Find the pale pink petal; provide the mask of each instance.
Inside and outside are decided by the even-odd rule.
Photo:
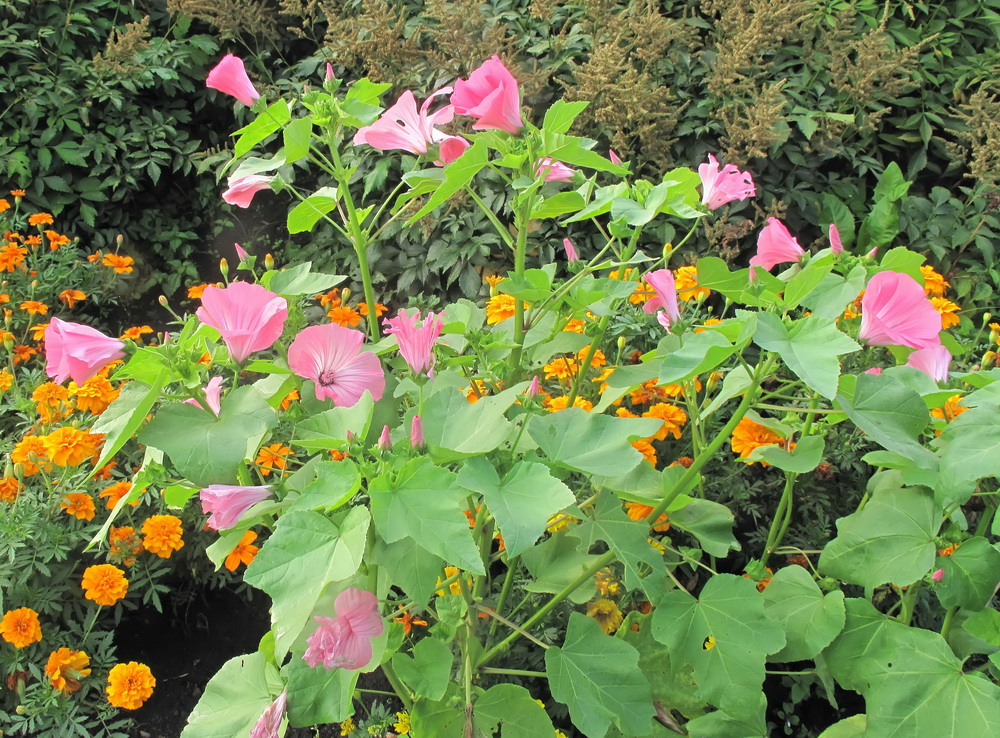
[[[944,569],[939,569],[932,573],[931,578],[934,582],[941,582],[944,577]]]
[[[621,158],[619,157],[613,149],[609,149],[609,158],[612,163],[618,166],[621,166],[622,162]]]
[[[425,445],[425,440],[421,421],[419,415],[414,415],[411,422],[411,448],[420,449]]]
[[[439,159],[434,162],[437,166],[443,166],[451,163],[461,157],[461,156],[470,145],[468,141],[460,136],[452,136],[446,135],[439,138]]]
[[[270,189],[274,178],[261,175],[250,175],[238,178],[229,178],[228,183],[228,189],[221,195],[226,203],[244,208],[248,208],[252,202],[254,195],[260,191]]]
[[[259,486],[253,487],[229,485],[211,485],[198,492],[203,512],[211,515],[206,524],[214,530],[225,530],[234,527],[245,513],[254,505],[272,495],[272,488],[268,486]]]
[[[923,287],[909,275],[885,270],[873,276],[869,282],[862,300],[862,319],[859,336],[870,345],[897,345],[924,348],[938,345],[940,341],[941,317],[926,297]]]
[[[727,164],[720,171],[718,162],[713,155],[709,154],[709,161],[699,166],[698,172],[703,186],[703,194],[702,203],[712,210],[737,199],[742,201],[756,194],[755,187],[752,177],[748,172],[741,172],[735,165]]]
[[[225,288],[207,287],[202,295],[202,306],[196,311],[197,319],[219,331],[234,360],[242,363],[251,353],[271,347],[282,333],[287,315],[287,303],[283,298],[267,290],[259,285],[234,281]]]
[[[384,426],[377,443],[377,448],[381,450],[387,450],[391,448],[391,443],[390,430],[388,425],[384,425]]]
[[[680,316],[677,293],[673,273],[668,269],[660,269],[647,274],[642,278],[656,291],[656,296],[646,302],[643,307],[644,312],[652,315],[660,309],[664,310],[667,318],[672,322],[676,322]]]
[[[313,380],[317,399],[333,398],[335,405],[349,407],[355,404],[367,389],[376,401],[380,399],[385,387],[385,377],[377,356],[371,353],[359,352],[364,336],[361,332],[335,324],[324,324],[305,328],[296,336],[288,350],[288,366],[297,376]]]
[[[517,81],[496,54],[469,75],[468,80],[459,79],[455,84],[455,90],[450,98],[456,113],[478,118],[473,126],[474,130],[500,129],[513,134],[517,134],[523,125],[520,110],[520,92]]]
[[[952,357],[950,351],[942,345],[936,345],[914,351],[908,357],[906,365],[919,370],[923,372],[936,382],[947,382],[949,366]]]
[[[831,249],[834,254],[839,254],[845,251],[837,226],[833,222],[829,226],[829,238],[831,245]]]
[[[411,318],[405,310],[401,310],[395,318],[383,320],[383,324],[387,326],[386,333],[396,337],[400,353],[412,371],[418,374],[428,373],[434,364],[433,347],[443,328],[443,322],[439,314],[428,313],[421,324],[421,312],[416,312]]]
[[[260,96],[251,82],[246,72],[244,62],[240,58],[228,53],[209,73],[206,80],[206,86],[220,91],[234,97],[247,106],[251,106]]]
[[[566,252],[567,261],[570,263],[574,263],[579,260],[579,256],[574,244],[569,238],[563,238],[563,245]]]
[[[287,691],[283,691],[265,710],[252,729],[250,734],[250,738],[279,738],[279,729],[287,707]]]
[[[66,321],[53,317],[45,333],[46,374],[60,384],[70,378],[79,385],[94,376],[109,363],[125,356],[123,341],[106,335],[91,327]]]
[[[782,222],[776,218],[770,217],[758,237],[757,253],[750,259],[750,264],[769,270],[779,263],[796,262],[804,255],[804,251]]]
[[[571,182],[576,171],[564,164],[549,157],[545,157],[536,162],[535,171],[535,177],[540,176],[544,174],[544,182]]]

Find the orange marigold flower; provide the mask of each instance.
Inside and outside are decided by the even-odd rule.
[[[290,448],[279,443],[260,448],[255,461],[260,467],[261,475],[268,476],[272,471],[285,469],[287,464],[287,457],[294,454]]]
[[[660,419],[664,421],[663,425],[652,438],[663,441],[669,433],[676,439],[681,439],[681,429],[688,419],[685,411],[679,407],[665,403],[656,403],[647,411],[643,413],[641,417]]]
[[[484,281],[491,289],[496,287],[505,277],[503,275],[495,274],[487,274],[482,277]]]
[[[723,321],[717,318],[709,318],[704,321],[701,325],[702,327],[694,327],[694,333],[701,333],[706,331],[706,327],[721,324]]]
[[[248,566],[254,559],[260,547],[252,545],[257,537],[256,533],[248,530],[244,534],[241,540],[231,552],[227,556],[224,563],[225,567],[231,572],[235,572],[241,563]]]
[[[178,518],[172,515],[155,515],[147,519],[142,525],[143,543],[144,548],[162,558],[169,558],[174,550],[178,550],[184,546],[181,522]]]
[[[543,400],[543,404],[549,413],[567,409],[569,396],[557,396],[555,397],[547,397]],[[592,410],[593,404],[589,401],[579,396],[574,399],[573,406],[582,408],[588,412]]]
[[[349,458],[350,454],[346,452],[335,449],[331,449],[330,452],[331,459],[334,461],[341,461],[347,458]]]
[[[110,481],[113,469],[118,466],[116,461],[112,460],[95,472],[94,479],[98,479],[104,481]]]
[[[49,326],[49,323],[41,323],[30,326],[30,329],[32,333],[32,339],[37,342],[41,342],[44,341],[45,333]]]
[[[654,379],[643,383],[640,388],[630,394],[630,399],[633,405],[644,404],[648,404],[652,402],[660,401],[683,394],[683,386],[678,384],[669,384],[657,387],[658,379]],[[695,390],[700,392],[703,386],[699,380],[695,380]]]
[[[495,324],[513,317],[515,313],[515,300],[513,296],[505,294],[499,293],[489,299],[486,306],[487,324]]]
[[[300,395],[298,390],[291,390],[282,400],[280,404],[281,410],[286,411],[290,408],[292,402],[300,399]]]
[[[924,280],[925,293],[929,296],[943,297],[948,287],[950,287],[950,283],[945,280],[944,276],[935,271],[929,264],[919,267]]]
[[[764,446],[781,444],[785,441],[776,433],[767,427],[755,422],[748,417],[744,417],[734,429],[731,438],[732,450],[742,458],[747,458],[754,449]]]
[[[584,334],[584,321],[577,319],[570,319],[562,330],[565,332],[572,332],[580,334]]]
[[[23,345],[16,345],[13,349],[13,363],[16,365],[22,362],[26,362],[31,359],[32,356],[37,355],[37,350],[29,346],[21,344]]]
[[[115,507],[120,499],[128,495],[132,489],[132,482],[124,480],[112,484],[100,493],[99,497],[106,500],[107,509],[111,510]],[[135,507],[139,504],[138,500],[129,503],[131,507]]]
[[[61,508],[68,514],[82,520],[92,520],[95,515],[95,505],[91,495],[84,493],[70,493],[64,499],[61,504]]]
[[[763,592],[767,587],[772,579],[772,576],[766,576],[756,582],[756,587],[759,592]],[[773,571],[769,568],[764,568],[768,575],[773,574]],[[744,579],[745,578],[750,579],[751,577],[747,572],[742,575]]]
[[[23,198],[26,194],[25,190],[21,189],[12,189],[10,192],[11,196],[16,198],[20,197]]]
[[[67,408],[69,395],[68,389],[52,382],[45,382],[33,391],[31,398],[36,404],[36,410],[41,420],[46,423],[64,416],[69,413]]]
[[[28,246],[36,246],[41,245],[42,241],[42,237],[38,235],[30,236],[26,237],[23,243]],[[34,272],[32,272],[32,276],[36,276]]]
[[[942,408],[935,408],[930,411],[931,416],[950,422],[970,408],[960,405],[963,396],[957,394],[948,398]]]
[[[27,222],[32,226],[47,225],[54,223],[54,218],[50,213],[40,212],[30,215]]]
[[[62,246],[67,245],[71,243],[71,239],[65,235],[61,234],[52,230],[45,230],[44,234],[49,241],[49,246],[52,251],[58,250]]]
[[[605,633],[609,635],[613,633],[621,626],[623,619],[623,615],[616,603],[608,599],[598,599],[588,604],[587,615],[595,619]]]
[[[623,407],[620,407],[615,410],[617,416],[623,418],[636,418],[640,417],[640,416]]]
[[[102,259],[104,253],[100,250],[98,250],[91,254],[86,257],[88,262],[93,263]]]
[[[607,362],[605,354],[599,349],[595,351],[590,364],[591,368],[599,369],[606,365]],[[589,350],[589,347],[584,347],[577,353],[576,358],[578,362],[583,362]]]
[[[678,292],[678,296],[682,301],[701,300],[711,295],[711,290],[698,285],[697,266],[686,266],[676,269],[674,273],[675,279],[675,285]]]
[[[6,199],[0,198],[0,213],[4,212],[10,209],[11,207],[10,203]]]
[[[361,315],[355,309],[341,305],[333,307],[327,312],[327,316],[330,318],[331,322],[346,327],[353,327],[359,324],[362,319]]]
[[[0,636],[16,648],[23,648],[33,643],[40,641],[42,637],[38,613],[27,607],[6,612],[0,624]]]
[[[28,252],[27,248],[20,247],[13,240],[0,248],[0,270],[5,270],[8,272],[12,272],[24,262]]]
[[[653,511],[652,507],[644,504],[631,502],[625,502],[626,512],[629,518],[636,521],[645,520]],[[655,525],[651,528],[657,532],[667,532],[670,528],[669,520],[667,515],[664,513],[657,518]]]
[[[104,255],[102,261],[103,265],[113,268],[116,274],[125,274],[133,272],[134,259],[129,256],[124,256],[109,253]]]
[[[960,306],[953,302],[942,297],[932,297],[931,302],[934,308],[941,314],[942,322],[942,329],[945,330],[960,323],[960,318],[956,313],[960,310]]]
[[[557,357],[543,367],[546,379],[556,378],[559,379],[565,379],[575,377],[579,368],[577,362],[570,358],[566,357]]]
[[[658,460],[655,450],[649,440],[641,439],[630,443],[634,448],[642,454],[646,461],[655,467],[657,466]]]
[[[52,468],[48,461],[48,453],[46,444],[43,436],[27,435],[13,449],[10,456],[11,462],[23,464],[24,476],[31,476],[40,472],[39,463],[47,471]]]
[[[14,477],[5,477],[0,480],[0,501],[11,503],[15,502],[18,495],[22,487],[21,483]]]
[[[109,532],[109,553],[112,560],[116,563],[120,563],[126,566],[131,566],[135,564],[137,555],[143,551],[142,546],[132,526],[112,526]]]
[[[462,390],[462,391],[466,393],[466,399],[470,404],[477,402],[480,398],[489,394],[489,391],[485,383],[481,380],[474,380],[474,385]]]
[[[958,546],[954,544],[951,544],[937,551],[939,557],[949,557],[953,555]]]
[[[334,288],[325,293],[316,295],[315,295],[314,299],[319,300],[322,307],[337,307],[342,304],[340,296],[340,288]]]
[[[0,370],[0,391],[5,391],[11,388],[13,385],[14,375],[4,370]]]
[[[383,304],[376,302],[375,312],[377,317],[379,317],[389,309]],[[369,310],[366,302],[359,302],[358,307],[361,315],[367,317]]]
[[[428,623],[413,616],[409,610],[403,610],[400,616],[392,619],[395,622],[401,623],[404,631],[404,635],[408,635],[411,633],[413,625],[427,626]]]
[[[206,283],[192,286],[188,288],[187,295],[189,299],[202,299],[204,291],[212,284]]]
[[[43,438],[48,458],[55,464],[62,467],[78,465],[95,454],[103,441],[104,436],[100,434],[91,434],[81,429],[70,427],[61,427]]]
[[[127,329],[119,338],[122,340],[131,340],[137,342],[141,340],[141,336],[145,334],[149,334],[154,332],[152,328],[146,324],[142,326],[134,326]]]
[[[10,302],[10,298],[8,294],[6,293],[0,293],[0,303],[8,303]]]
[[[106,689],[109,703],[116,707],[131,710],[138,709],[152,695],[156,682],[148,666],[133,661],[122,664],[118,664],[111,669],[108,676],[108,685]]]
[[[68,648],[62,647],[51,653],[44,672],[54,687],[60,692],[68,694],[77,691],[80,687],[80,679],[89,676],[91,673],[89,656],[83,651],[74,651]]]
[[[78,410],[92,413],[96,415],[102,414],[113,401],[119,396],[120,390],[115,388],[106,377],[99,374],[85,381],[81,386],[71,381],[69,388],[70,395],[76,397],[76,406]]]

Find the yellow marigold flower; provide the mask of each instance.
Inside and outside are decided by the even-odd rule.
[[[569,398],[568,396],[559,396],[555,397],[547,397],[542,401],[547,411],[554,412],[566,409]],[[589,401],[579,396],[574,399],[573,406],[582,408],[588,412],[592,410],[593,404]]]
[[[579,368],[577,362],[572,359],[565,357],[557,357],[543,367],[544,375],[546,379],[556,378],[559,379],[565,379],[575,377]]]
[[[79,386],[72,382],[68,385],[70,395],[76,397],[76,408],[81,411],[90,412],[95,415],[101,415],[107,408],[119,395],[120,390],[115,388],[105,376],[96,375]]]
[[[684,410],[679,407],[665,403],[658,403],[642,414],[642,417],[660,419],[664,421],[663,425],[652,438],[663,441],[669,433],[676,439],[681,439],[681,429],[688,419]]]
[[[935,408],[930,411],[931,416],[950,422],[970,408],[960,405],[963,397],[957,394],[948,398],[942,408]]]
[[[44,341],[45,333],[49,326],[49,322],[32,325],[30,328],[32,335],[32,339],[37,342]]]
[[[925,291],[928,296],[932,296],[943,297],[950,284],[943,276],[934,270],[934,268],[928,265],[919,267],[924,279],[924,285]]]
[[[126,596],[129,584],[122,570],[111,564],[99,564],[88,567],[84,572],[81,584],[86,598],[101,606],[111,606]]]
[[[13,362],[16,365],[22,362],[26,362],[31,359],[31,357],[37,354],[37,350],[29,346],[21,344],[23,345],[16,345],[13,349],[13,353],[14,357]]]
[[[573,523],[579,522],[577,518],[565,514],[559,513],[550,517],[546,524],[546,530],[550,533],[556,533],[566,529]]]
[[[52,467],[48,460],[47,448],[43,436],[27,435],[13,449],[10,456],[11,462],[23,464],[24,476],[32,476],[40,472],[39,464],[48,472]]]
[[[679,268],[674,271],[675,283],[679,298],[684,301],[699,300],[706,298],[711,295],[711,290],[698,285],[697,266],[685,266]]]
[[[6,612],[0,624],[0,636],[16,648],[23,648],[42,639],[42,635],[38,613],[28,607],[22,607],[18,609]]]
[[[83,493],[70,493],[65,497],[60,506],[66,513],[79,519],[88,521],[93,519],[95,515],[95,505],[93,499],[89,494]]]
[[[57,465],[62,467],[78,465],[95,454],[103,442],[104,436],[100,434],[91,434],[83,430],[71,427],[62,427],[57,429],[44,438],[45,446],[48,458]]]
[[[486,306],[487,324],[497,324],[514,316],[515,312],[515,300],[513,296],[501,293],[499,293],[489,299]]]
[[[664,400],[681,395],[684,390],[682,385],[676,384],[669,384],[657,387],[658,379],[654,379],[643,383],[638,390],[634,391],[630,394],[630,399],[633,405],[646,404]],[[699,392],[703,389],[700,380],[695,380],[695,390]]]
[[[112,561],[128,566],[134,565],[136,558],[142,551],[142,546],[132,526],[112,526],[109,532],[109,553]]]
[[[9,303],[10,299],[9,294],[5,293],[0,293],[0,303]]]
[[[46,304],[36,301],[30,300],[28,301],[23,301],[20,305],[20,309],[21,309],[33,315],[39,315],[46,314],[49,308]]]
[[[10,242],[0,248],[0,270],[5,270],[8,272],[12,272],[24,262],[28,252],[27,248],[17,246],[15,242]]]
[[[113,470],[117,465],[117,461],[111,460],[97,471],[94,476],[94,478],[104,481],[109,481]]]
[[[584,334],[584,321],[577,319],[570,319],[562,330],[565,332],[572,332],[580,334]]]
[[[93,254],[89,254],[86,258],[89,263],[93,263],[102,259],[104,253],[100,250],[96,250]]]
[[[68,389],[52,382],[45,382],[33,391],[31,398],[36,404],[36,411],[43,422],[48,423],[55,419],[65,416],[67,412],[65,407],[68,403],[69,393]]]
[[[397,720],[394,724],[393,727],[396,733],[400,735],[409,735],[410,731],[410,717],[409,713],[404,711],[405,712],[397,712],[396,715]]]
[[[331,308],[326,314],[330,318],[331,322],[346,327],[353,327],[361,323],[362,319],[360,313],[351,307],[341,305]]]
[[[0,480],[0,501],[10,503],[14,503],[22,487],[21,483],[14,477],[5,477]]]
[[[605,633],[609,635],[615,632],[620,626],[623,620],[623,616],[621,611],[615,602],[604,598],[595,600],[588,605],[587,615],[595,619]]]
[[[24,244],[30,246],[36,246],[41,245],[42,241],[42,237],[37,235],[33,236],[30,236],[24,239]],[[31,276],[35,276],[34,274]]]
[[[121,256],[117,254],[108,253],[103,256],[102,265],[113,268],[116,274],[126,274],[133,272],[134,259],[129,256]]]
[[[625,502],[626,515],[631,519],[636,521],[645,520],[653,511],[652,507],[644,504],[631,502]],[[664,512],[657,519],[651,529],[658,532],[665,532],[670,529],[669,518]]]
[[[0,370],[0,391],[5,391],[9,389],[13,385],[14,375],[4,370]]]
[[[941,315],[942,321],[942,329],[945,330],[960,323],[960,317],[955,314],[960,310],[960,306],[953,302],[942,297],[934,297],[930,299],[933,306]]]
[[[88,668],[90,661],[85,651],[74,651],[68,648],[63,647],[51,653],[44,672],[54,687],[60,692],[68,694],[77,691],[80,687],[80,679],[89,676],[92,670]]]
[[[300,395],[298,390],[292,390],[281,400],[280,406],[281,410],[286,411],[290,408],[292,402],[300,399]]]
[[[181,520],[172,515],[155,515],[147,519],[143,524],[141,530],[144,537],[143,542],[144,548],[162,558],[169,558],[173,552],[183,547]]]
[[[455,596],[461,594],[461,585],[458,579],[457,579],[448,585],[448,591]],[[444,570],[445,579],[449,579],[458,574],[461,570],[457,567],[451,566],[446,566]],[[439,596],[444,596],[446,592],[442,589],[438,589],[435,593]],[[444,580],[438,576],[436,584],[440,586]],[[471,583],[471,576],[468,581]]]
[[[315,294],[314,299],[319,300],[322,307],[336,307],[342,304],[341,298],[339,296],[340,292],[340,288],[334,288],[325,293],[316,295]]]
[[[655,550],[661,555],[666,555],[666,548],[661,542],[656,539],[649,537],[646,542]]]
[[[227,556],[224,563],[225,567],[231,572],[235,572],[241,563],[248,566],[252,563],[260,547],[252,545],[258,535],[252,531],[246,531],[241,540],[231,552]]]
[[[287,457],[293,455],[291,448],[278,443],[261,448],[256,456],[255,463],[259,465],[261,474],[266,477],[273,471],[286,469],[287,463]]]
[[[11,207],[10,202],[5,199],[0,198],[0,214],[10,209]]]
[[[187,295],[189,299],[201,299],[205,290],[208,287],[213,285],[207,284],[200,284],[189,287],[187,291]]]
[[[704,321],[701,325],[703,327],[698,327],[694,328],[694,333],[701,333],[706,331],[706,327],[721,324],[723,321],[717,318],[709,318]]]
[[[141,336],[145,334],[149,334],[154,332],[152,328],[146,324],[142,326],[134,326],[127,329],[119,338],[122,340],[131,340],[137,342],[141,340]]]
[[[595,584],[599,593],[603,596],[613,596],[619,594],[621,588],[620,584],[610,569],[606,568],[595,573]]]
[[[389,309],[383,304],[376,302],[376,306],[375,311],[376,317],[379,317]],[[358,307],[361,315],[367,317],[369,310],[366,302],[359,302]]]
[[[937,552],[939,557],[948,557],[952,556],[955,551],[959,546],[955,544],[951,544],[941,549]]]
[[[467,401],[471,404],[477,402],[480,398],[489,394],[489,390],[484,381],[476,379],[478,380],[473,380],[474,386],[460,390],[465,393]]]
[[[106,689],[109,703],[116,707],[131,710],[137,709],[152,695],[156,682],[148,666],[135,662],[130,662],[122,664],[118,664],[111,669],[108,678],[108,685]]]
[[[747,458],[753,450],[759,447],[770,445],[780,445],[785,441],[772,430],[756,422],[745,416],[734,429],[731,438],[732,450],[742,458]],[[766,461],[761,463],[766,465]]]
[[[349,717],[347,719],[340,723],[340,734],[343,738],[343,736],[349,736],[356,728],[354,723],[353,718]]]
[[[640,416],[623,407],[616,408],[616,416],[623,418],[636,418],[640,417]]]
[[[54,223],[54,218],[50,213],[40,212],[30,215],[27,222],[32,226],[47,225]]]
[[[656,452],[649,440],[641,439],[630,443],[632,446],[644,456],[645,460],[655,467],[657,466],[658,460]]]
[[[109,510],[113,509],[120,499],[128,495],[132,489],[132,482],[124,480],[112,484],[100,493],[99,497],[106,500],[106,505]],[[140,501],[137,500],[129,504],[133,507],[138,505]]]
[[[607,361],[604,353],[599,348],[592,357],[590,366],[593,368],[598,369],[606,365]],[[583,362],[589,350],[589,347],[585,347],[577,353],[576,358],[578,362]]]

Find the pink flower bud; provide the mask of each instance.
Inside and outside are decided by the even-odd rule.
[[[389,450],[391,447],[391,443],[389,427],[388,425],[384,425],[384,426],[377,443],[377,448],[380,450]]]
[[[532,380],[530,385],[526,392],[526,396],[530,398],[534,398],[538,396],[540,392],[539,377],[536,375]]]
[[[564,238],[562,243],[566,251],[566,255],[568,263],[574,263],[579,260],[579,256],[572,241],[568,238]]]
[[[622,165],[622,161],[613,149],[609,149],[609,158],[612,163],[618,166]]]
[[[425,443],[421,420],[419,415],[414,415],[411,424],[411,447],[419,450],[424,447]]]
[[[327,62],[326,65],[325,82],[330,83],[334,78],[334,73],[333,68],[331,63]]]
[[[829,226],[829,238],[831,245],[831,249],[834,254],[839,254],[845,251],[837,226],[833,222]]]
[[[944,577],[944,573],[943,569],[939,569],[932,573],[931,578],[934,582],[941,582]]]

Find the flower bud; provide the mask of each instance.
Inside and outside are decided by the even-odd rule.
[[[673,244],[668,242],[663,245],[662,253],[664,260],[668,259],[674,249]]]
[[[123,235],[119,233],[116,237],[116,243],[119,248],[123,243]]]
[[[624,351],[626,347],[627,343],[625,336],[619,336],[617,340],[617,346],[619,351]]]
[[[414,415],[411,424],[411,447],[418,450],[423,449],[425,442],[420,415]]]
[[[931,574],[931,579],[935,582],[941,582],[944,577],[944,573],[943,569],[939,569]]]
[[[377,448],[382,451],[387,450],[391,448],[391,442],[389,429],[389,425],[384,425],[382,432],[377,443]]]
[[[227,259],[223,257],[220,260],[219,265],[220,271],[224,279],[228,281],[229,267]]]
[[[984,355],[982,359],[981,369],[986,370],[990,368],[995,365],[996,361],[996,353],[993,351],[987,351]]]
[[[530,385],[526,392],[526,396],[530,398],[534,398],[538,396],[540,392],[539,378],[536,374],[533,378]]]
[[[342,302],[342,304],[346,305],[347,301],[350,296],[351,292],[350,288],[345,287],[341,291],[340,295]]]
[[[264,262],[265,268],[269,271],[274,269],[275,264],[273,256],[271,253],[267,253],[264,258]]]

